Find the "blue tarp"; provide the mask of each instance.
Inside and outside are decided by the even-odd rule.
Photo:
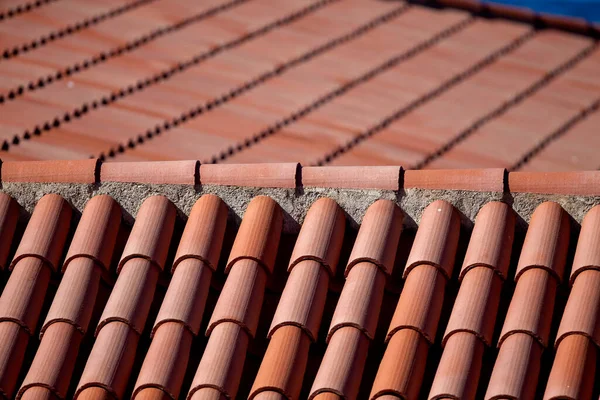
[[[554,14],[575,17],[583,18],[591,22],[600,23],[600,0],[566,0],[560,1],[538,0],[497,0],[493,3],[499,3],[532,9],[537,12]]]

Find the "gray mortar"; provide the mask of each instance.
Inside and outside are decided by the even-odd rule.
[[[255,188],[208,185],[201,186],[179,185],[164,185],[108,182],[97,185],[61,183],[3,183],[1,191],[10,195],[21,204],[26,212],[30,213],[39,199],[45,194],[54,193],[61,195],[81,212],[88,200],[97,194],[109,194],[123,207],[126,222],[132,223],[143,200],[152,195],[164,195],[178,207],[181,217],[186,218],[195,202],[202,194],[209,193],[217,195],[229,205],[232,218],[239,222],[248,204],[254,196],[263,195],[271,197],[281,206],[285,213],[284,233],[297,233],[311,204],[319,198],[328,197],[336,200],[345,211],[354,227],[359,225],[367,208],[378,199],[390,199],[399,204],[406,214],[404,225],[414,229],[420,220],[423,209],[434,200],[441,199],[453,204],[461,213],[463,224],[470,225],[482,206],[489,201],[504,201],[511,204],[524,221],[528,221],[535,208],[543,201],[557,201],[579,223],[590,208],[600,203],[600,197],[570,196],[526,194],[512,194],[450,190],[408,189],[399,193],[387,190],[363,190],[320,188],[288,189],[278,188]]]

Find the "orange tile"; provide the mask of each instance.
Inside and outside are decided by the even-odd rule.
[[[19,377],[19,373],[22,367],[30,335],[23,327],[16,323],[11,321],[0,321],[0,391],[6,398],[11,398],[15,391]]]
[[[130,182],[156,184],[183,184],[192,185],[199,183],[197,178],[199,173],[199,162],[195,160],[187,161],[142,162],[108,162],[102,164],[100,172],[100,182]]]
[[[297,172],[300,164],[295,163],[285,163],[273,164],[247,164],[243,165],[235,164],[204,164],[200,166],[200,183],[208,185],[212,184],[216,185],[239,186],[262,187],[296,188]]]
[[[19,217],[20,207],[18,203],[7,194],[2,193],[0,196],[0,238],[3,238],[0,242],[0,270],[4,269],[8,260],[9,253],[11,249],[11,245],[17,225]]]
[[[425,189],[462,190],[473,191],[498,192],[503,192],[505,186],[504,182],[505,170],[501,168],[496,169],[450,170],[407,170],[404,175],[404,188],[408,189],[412,188]]]
[[[95,159],[88,160],[66,161],[34,161],[12,162],[8,161],[2,164],[2,182],[55,182],[84,183],[91,184],[96,183],[96,172],[99,162]]]
[[[586,215],[582,223],[573,263],[570,279],[571,285],[580,273],[586,270],[591,269],[600,270],[600,254],[595,250],[600,239],[600,206],[595,206]]]
[[[516,171],[508,174],[508,182],[510,191],[514,193],[546,193],[565,194],[589,196],[599,195],[600,191],[598,188],[600,184],[600,173],[595,171],[552,172],[524,172]]]
[[[302,185],[305,187],[323,187],[327,188],[331,187],[353,189],[372,189],[399,190],[399,184],[401,167],[397,166],[382,166],[372,167],[368,166],[360,167],[302,167]]]

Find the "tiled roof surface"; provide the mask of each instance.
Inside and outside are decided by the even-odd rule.
[[[242,399],[503,399],[596,399],[600,394],[597,358],[600,333],[600,172],[549,174],[496,170],[404,171],[399,167],[302,167],[296,164],[202,165],[195,161],[117,164],[85,161],[6,162],[1,170],[0,219],[0,285],[0,397],[24,399]],[[303,213],[296,230],[289,228],[291,197]],[[471,216],[464,213],[470,196],[493,196],[474,205]],[[530,202],[528,208],[518,206],[524,195]],[[178,209],[183,201],[193,205],[190,210]],[[203,168],[208,166],[208,182],[203,182]],[[580,214],[566,212],[575,203]],[[250,194],[241,207],[235,201]],[[105,187],[114,197],[100,194]],[[364,212],[355,208],[364,201]]]
[[[82,159],[92,156],[114,161],[199,159],[208,163],[301,162],[307,165],[404,165],[413,168],[502,168],[530,170],[592,170],[600,167],[595,151],[600,143],[597,127],[600,120],[600,50],[597,45],[600,29],[585,22],[468,0],[438,0],[421,4],[399,1],[365,0],[107,0],[100,2],[89,0],[11,0],[0,3],[0,139],[2,160]]]

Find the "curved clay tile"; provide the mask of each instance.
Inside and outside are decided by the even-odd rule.
[[[42,387],[32,387],[24,393],[20,398],[22,400],[60,400],[61,398],[53,393],[52,391],[46,388]]]
[[[403,214],[399,207],[393,202],[388,200],[378,200],[368,208],[364,216],[345,271],[346,277],[354,265],[363,262],[369,262],[374,264],[381,268],[386,274],[391,275],[393,270],[399,240],[402,229],[403,218]]]
[[[573,334],[580,334],[588,337],[600,347],[600,271],[594,270],[583,270],[577,277],[572,287],[562,318],[557,334],[556,346],[567,336]]]
[[[441,359],[437,367],[437,371],[428,396],[429,399],[442,399],[447,398],[467,400],[474,400],[477,389],[485,345],[479,338],[468,332],[458,332],[451,336],[446,343]]]
[[[181,184],[194,185],[196,182],[196,176],[198,172],[199,162],[195,160],[180,160],[176,161],[162,161],[116,162],[109,162],[101,164],[100,177],[101,182],[127,182],[157,184]]]
[[[19,218],[20,211],[20,207],[18,203],[8,195],[4,193],[0,193],[0,271],[5,268],[7,260],[9,254]]]
[[[103,388],[99,387],[90,387],[85,389],[78,393],[77,400],[114,400],[113,395],[107,390]]]
[[[172,400],[172,397],[160,389],[152,387],[149,387],[144,389],[137,393],[135,397],[136,400]]]
[[[273,318],[268,336],[271,337],[278,328],[288,325],[293,325],[302,328],[314,343],[317,339],[326,300],[330,276],[324,267],[318,261],[306,260],[297,263],[290,273]]]
[[[399,190],[399,185],[401,170],[401,166],[329,166],[312,166],[302,167],[302,186],[307,187],[335,188],[350,189],[370,189]]]
[[[450,336],[457,332],[470,332],[479,338],[488,346],[492,346],[492,338],[501,294],[502,284],[502,279],[495,271],[487,267],[477,267],[468,271],[463,279],[448,322],[444,336],[443,343],[444,345]]]
[[[582,399],[591,399],[595,380],[597,378],[596,361],[598,354],[598,348],[588,337],[576,334],[564,338],[559,344],[544,395],[544,400],[559,399],[569,399],[573,400]]]
[[[11,398],[15,390],[20,371],[24,358],[30,335],[26,331],[23,327],[16,323],[11,321],[2,321],[0,324],[0,395],[4,395],[5,398]]]
[[[523,273],[527,270],[533,268],[542,268],[547,270],[551,273],[560,281],[562,280],[569,243],[570,225],[568,214],[563,210],[561,206],[553,202],[545,202],[538,206],[532,215],[518,263],[514,281],[518,281]]]
[[[394,334],[388,343],[386,351],[379,366],[378,372],[372,387],[370,398],[385,399],[387,398],[396,399],[400,398],[408,400],[412,400],[417,399],[421,386],[423,377],[425,370],[429,344],[420,333],[412,329],[405,329],[400,330]],[[389,395],[391,392],[397,396]]]
[[[78,257],[87,257],[93,259],[106,269],[109,269],[120,225],[121,217],[121,209],[119,205],[112,197],[105,195],[98,195],[89,200],[85,207],[68,251],[62,270],[65,271],[69,263]]]
[[[231,251],[229,257],[226,269],[226,274],[236,262],[242,259],[251,259],[256,261],[262,265],[269,274],[273,270],[283,224],[283,215],[280,206],[273,200],[266,196],[257,196],[251,201],[246,210]]]
[[[202,261],[210,268],[215,271],[217,267],[227,223],[228,206],[218,197],[210,194],[205,194],[194,205],[190,213],[175,256],[175,260],[173,264],[172,273],[174,274],[179,263],[183,260],[189,258],[195,258]]]
[[[446,280],[438,268],[430,265],[421,265],[412,269],[407,278],[404,287],[397,305],[387,334],[386,341],[390,340],[397,331],[406,328],[413,329],[421,333],[428,342],[434,343],[438,323],[442,308],[445,291]]]
[[[529,400],[534,398],[536,388],[539,375],[541,356],[543,348],[540,343],[529,334],[521,333],[514,333],[506,338],[499,351],[487,389],[485,396],[485,400],[507,398]]]
[[[309,400],[314,399],[319,393],[326,392],[330,392],[341,396],[346,399],[351,400],[356,399],[358,392],[368,351],[370,341],[363,332],[353,327],[342,327],[336,331],[330,340],[326,351],[310,391]]]
[[[142,204],[136,217],[135,222],[119,263],[118,272],[121,270],[127,261],[133,258],[143,258],[149,260],[162,270],[166,259],[174,226],[176,214],[176,209],[172,202],[163,196],[153,196],[146,199]]]
[[[289,398],[284,395],[278,392],[271,390],[266,390],[268,391],[264,391],[260,392],[252,397],[251,399],[258,400],[286,400]]]
[[[249,187],[295,188],[297,181],[297,172],[299,168],[299,163],[256,163],[243,165],[233,164],[202,164],[200,167],[200,183],[204,185],[208,184]]]
[[[386,281],[386,277],[383,271],[374,264],[369,262],[360,262],[353,266],[348,275],[339,299],[331,322],[327,340],[329,342],[336,331],[342,327],[349,326],[359,329],[371,340],[374,338],[383,297]]]
[[[220,390],[213,388],[207,387],[203,387],[195,392],[186,399],[191,400],[228,400],[223,394]]]
[[[600,205],[594,207],[588,212],[583,220],[575,254],[570,279],[572,285],[578,274],[585,270],[590,269],[600,270]]]
[[[460,223],[458,214],[452,205],[442,200],[437,200],[428,205],[423,212],[417,233],[407,261],[406,267],[403,276],[406,278],[412,269],[419,265],[426,264],[432,265],[438,268],[449,279],[452,274],[460,230]]]
[[[72,213],[72,209],[69,205],[61,196],[53,194],[48,194],[41,198],[38,202],[33,212],[11,263],[11,270],[22,259],[28,257],[36,257],[41,259],[48,263],[51,268],[56,271],[60,259],[63,253],[63,248],[66,241],[69,230]]]
[[[300,394],[304,373],[308,359],[308,353],[311,342],[310,338],[305,333],[301,328],[294,326],[283,326],[275,331],[271,339],[252,387],[250,394],[249,399],[256,398],[258,394],[266,390],[278,392],[284,395],[288,399],[298,399]]]
[[[481,208],[476,218],[475,223],[464,260],[459,279],[462,279],[470,269],[480,266],[485,266],[491,268],[504,279],[506,279],[509,266],[514,235],[515,225],[515,213],[507,204],[500,202],[490,202]]]
[[[295,265],[304,260],[313,260],[317,261],[327,268],[332,275],[335,275],[343,240],[345,227],[345,217],[343,211],[334,200],[327,198],[321,198],[314,203],[310,208],[305,218],[301,229],[295,244],[290,260],[288,271],[292,271]]]
[[[542,344],[545,348],[548,344],[548,342],[554,306],[557,284],[555,277],[544,269],[536,268],[525,271],[517,283],[504,323],[498,344],[498,348],[502,346],[505,339],[516,332],[522,332],[530,335]]]
[[[343,397],[334,393],[330,392],[322,392],[313,397],[312,400],[341,400],[344,398]]]

